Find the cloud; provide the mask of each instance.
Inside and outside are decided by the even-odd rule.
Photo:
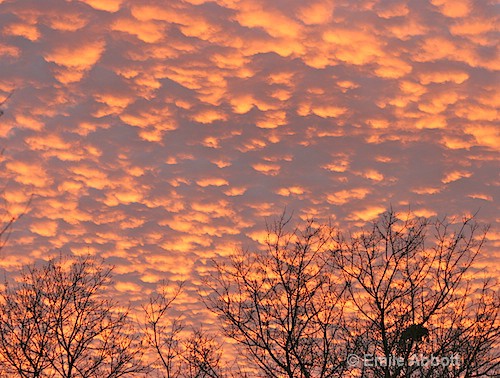
[[[500,133],[497,127],[493,125],[489,125],[474,123],[473,125],[467,126],[465,130],[469,133],[474,136],[478,145],[490,147],[494,149],[497,148],[500,142]]]
[[[273,2],[257,0],[124,1],[120,0],[55,1],[3,1],[0,17],[0,101],[13,92],[2,108],[4,114],[0,119],[0,167],[1,197],[11,214],[20,214],[33,194],[29,209],[3,251],[2,266],[13,271],[14,260],[25,263],[59,250],[100,255],[116,266],[116,296],[141,295],[139,288],[153,288],[161,278],[187,279],[193,290],[207,270],[206,260],[240,246],[251,248],[263,234],[266,216],[270,220],[287,208],[302,220],[311,215],[325,221],[330,217],[343,228],[362,226],[390,206],[412,206],[419,215],[456,215],[481,208],[480,219],[496,225],[495,207],[483,205],[494,202],[497,184],[498,114],[499,95],[495,85],[499,65],[494,6],[488,2],[434,0],[429,3],[401,1],[361,1],[341,2],[328,0]],[[495,245],[486,251],[495,256]]]
[[[438,8],[445,16],[453,18],[466,17],[471,10],[471,4],[470,0],[431,0],[432,4],[438,7]]]
[[[56,77],[60,82],[65,84],[80,81],[83,77],[100,59],[105,49],[105,44],[102,40],[94,41],[81,41],[77,42],[67,39],[58,43],[44,54],[44,59],[48,62],[58,65],[53,69]]]
[[[3,29],[3,33],[8,35],[15,36],[21,36],[26,38],[31,41],[35,41],[40,38],[40,34],[37,27],[34,25],[25,24],[21,23],[12,23],[7,25]]]
[[[334,9],[334,5],[333,1],[312,1],[314,2],[309,2],[301,7],[299,9],[297,13],[298,17],[304,24],[308,25],[325,24],[331,20]]]
[[[202,187],[213,186],[223,186],[228,185],[228,183],[225,179],[219,178],[207,178],[205,179],[201,179],[197,181],[197,184]]]
[[[56,235],[57,229],[57,222],[53,221],[41,221],[31,224],[30,229],[34,233],[44,237],[53,237]]]
[[[342,190],[328,195],[326,199],[329,203],[336,205],[343,205],[351,201],[355,200],[359,200],[365,198],[367,194],[369,194],[371,190],[367,188],[353,188],[348,190]]]
[[[124,0],[80,0],[80,1],[89,5],[95,9],[110,12],[116,12],[121,9],[120,8]]]
[[[5,167],[11,172],[15,174],[14,181],[28,186],[32,185],[32,186],[41,188],[49,185],[50,178],[42,164],[38,162],[8,161]]]
[[[164,36],[164,26],[153,22],[142,21],[140,22],[132,18],[122,18],[115,21],[112,26],[112,29],[118,31],[128,33],[134,35],[139,39],[144,42],[149,43],[155,43],[160,41]]]
[[[459,70],[436,70],[433,72],[422,73],[418,76],[420,76],[420,81],[423,85],[427,85],[431,83],[443,83],[450,82],[458,84],[462,84],[464,82],[469,78],[469,74],[463,71]]]
[[[354,211],[350,217],[353,220],[370,221],[374,219],[379,215],[386,210],[384,207],[376,206],[369,206],[361,210]]]
[[[73,32],[83,28],[89,23],[90,19],[89,15],[82,13],[78,12],[72,13],[71,11],[63,12],[55,10],[54,12],[48,13],[44,15],[44,23],[51,28],[55,30],[62,31],[69,31]]]
[[[253,2],[242,2],[235,17],[239,24],[248,28],[261,28],[272,37],[278,38],[282,37],[289,38],[293,38],[299,36],[302,32],[302,26],[291,18],[286,16],[280,9],[275,8],[268,3],[259,1]]]
[[[467,178],[473,175],[472,174],[471,172],[455,170],[446,174],[446,175],[442,180],[443,183],[447,184],[454,181],[458,180],[462,178]]]

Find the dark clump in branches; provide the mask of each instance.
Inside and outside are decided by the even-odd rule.
[[[401,336],[400,341],[402,344],[408,341],[416,342],[420,342],[423,338],[428,336],[429,335],[429,331],[427,328],[420,324],[412,324],[401,333]]]
[[[108,285],[111,271],[89,258],[85,258],[69,261],[62,259],[52,260],[40,267],[32,266],[22,273],[20,280],[13,283],[6,283],[0,294],[0,366],[4,374],[20,377],[105,378],[115,378],[129,376],[146,371],[141,362],[142,353],[139,340],[125,311],[119,309],[117,304],[103,297],[103,290]]]

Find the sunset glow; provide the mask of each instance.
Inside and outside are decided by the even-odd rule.
[[[0,0],[0,100],[4,114],[0,119],[0,195],[10,216],[25,215],[14,224],[8,244],[1,251],[1,270],[16,273],[21,265],[62,254],[96,255],[115,267],[113,288],[118,296],[139,305],[164,280],[187,281],[179,302],[194,323],[207,319],[196,295],[213,257],[230,255],[236,248],[255,248],[265,237],[265,222],[287,210],[298,220],[310,217],[335,223],[344,231],[365,225],[390,207],[402,212],[412,209],[416,215],[457,217],[478,212],[476,219],[491,226],[479,265],[488,267],[494,276],[500,275],[500,234],[498,230],[498,150],[500,145],[498,77],[498,6],[493,1],[445,0],[352,0],[276,1],[254,0],[27,0]]]

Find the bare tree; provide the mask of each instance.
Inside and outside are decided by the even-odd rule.
[[[2,106],[10,99],[14,92],[10,92],[1,102],[0,100],[0,117],[4,115],[4,110],[3,112]]]
[[[2,368],[9,376],[29,377],[98,378],[116,378],[146,371],[141,361],[140,341],[133,328],[126,311],[120,310],[116,303],[103,297],[103,292],[109,282],[111,271],[90,258],[80,258],[75,261],[71,261],[61,258],[50,261],[41,267],[30,267],[22,273],[21,280],[13,284],[7,283],[0,294],[0,353]]]
[[[182,291],[182,283],[175,287],[169,283],[164,283],[159,293],[156,293],[151,296],[148,303],[143,308],[145,317],[143,328],[146,344],[155,351],[154,352],[158,358],[156,368],[162,372],[164,377],[169,378],[175,378],[180,376],[181,372],[179,346],[180,333],[184,327],[179,317],[172,317],[170,312],[172,304]]]
[[[268,227],[268,234],[265,251],[243,251],[233,256],[228,264],[216,263],[216,272],[206,284],[213,290],[206,300],[209,308],[220,316],[224,333],[243,345],[251,361],[268,377],[328,377],[341,376],[346,367],[345,362],[347,351],[351,349],[350,340],[344,319],[344,304],[343,295],[346,288],[345,283],[337,280],[325,260],[332,237],[332,229],[327,226],[316,225],[313,221],[308,221],[303,229],[287,230],[288,220],[284,215]]]
[[[0,294],[0,345],[1,367],[2,373],[20,377],[53,377],[55,374],[43,374],[50,369],[51,364],[49,359],[54,345],[52,339],[50,310],[44,302],[43,292],[39,288],[43,285],[41,276],[29,273],[23,275],[20,282],[13,289],[7,284]]]
[[[444,220],[431,220],[417,217],[410,213],[401,218],[393,211],[388,211],[370,229],[349,238],[338,236],[331,254],[333,265],[343,273],[339,279],[348,282],[348,298],[354,310],[346,320],[358,323],[352,330],[368,359],[363,358],[364,366],[360,366],[360,375],[364,377],[478,377],[497,376],[500,372],[498,309],[500,305],[497,286],[495,291],[493,281],[481,281],[473,264],[484,242],[486,229],[481,229],[472,217],[466,218],[454,225]]]
[[[183,377],[190,378],[223,378],[225,375],[221,360],[222,354],[222,347],[214,336],[210,335],[201,328],[193,331],[191,336],[184,341],[181,356],[184,362]]]
[[[2,212],[0,215],[0,250],[4,247],[10,235],[10,231],[13,224],[16,220],[16,217],[11,216],[8,212],[3,209],[2,208]]]
[[[13,224],[17,221],[26,213],[29,206],[34,195],[31,195],[26,205],[24,210],[17,216],[13,216],[8,210],[6,203],[2,203],[0,211],[0,252],[4,248],[11,234]],[[3,151],[0,154],[1,157]],[[2,189],[0,193],[4,190]]]
[[[146,343],[154,352],[158,358],[156,365],[157,370],[163,377],[170,378],[184,377],[189,378],[218,378],[224,376],[221,360],[221,346],[216,339],[208,334],[200,328],[193,330],[190,336],[184,337],[181,334],[186,328],[181,318],[173,316],[171,312],[173,303],[182,291],[183,284],[175,285],[165,283],[159,293],[154,294],[143,308],[145,316],[144,327],[144,332]]]
[[[480,271],[473,265],[485,240],[486,228],[480,228],[472,217],[453,224],[446,221],[420,218],[410,213],[401,218],[392,209],[362,232],[355,232],[346,237],[329,225],[318,225],[308,220],[303,228],[286,232],[288,220],[283,216],[269,227],[265,251],[241,251],[230,258],[229,262],[215,261],[215,271],[208,281],[211,293],[205,300],[209,308],[220,316],[223,331],[245,348],[251,361],[267,377],[424,377],[499,377],[499,295],[495,280],[481,280]]]

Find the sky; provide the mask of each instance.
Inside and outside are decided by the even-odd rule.
[[[0,120],[0,179],[5,218],[25,213],[14,225],[8,244],[0,252],[1,272],[18,272],[20,266],[62,254],[95,255],[116,266],[112,289],[118,296],[139,303],[163,280],[187,280],[187,289],[180,300],[187,309],[199,308],[195,290],[210,269],[210,259],[231,254],[237,248],[253,248],[265,234],[265,222],[287,210],[298,220],[313,217],[323,222],[329,219],[343,230],[362,226],[390,207],[422,216],[447,216],[455,218],[478,212],[478,221],[491,225],[481,264],[499,276],[500,239],[498,200],[500,134],[498,124],[499,87],[498,24],[499,6],[492,0],[338,0],[212,0],[0,0],[0,100],[4,114]]]

